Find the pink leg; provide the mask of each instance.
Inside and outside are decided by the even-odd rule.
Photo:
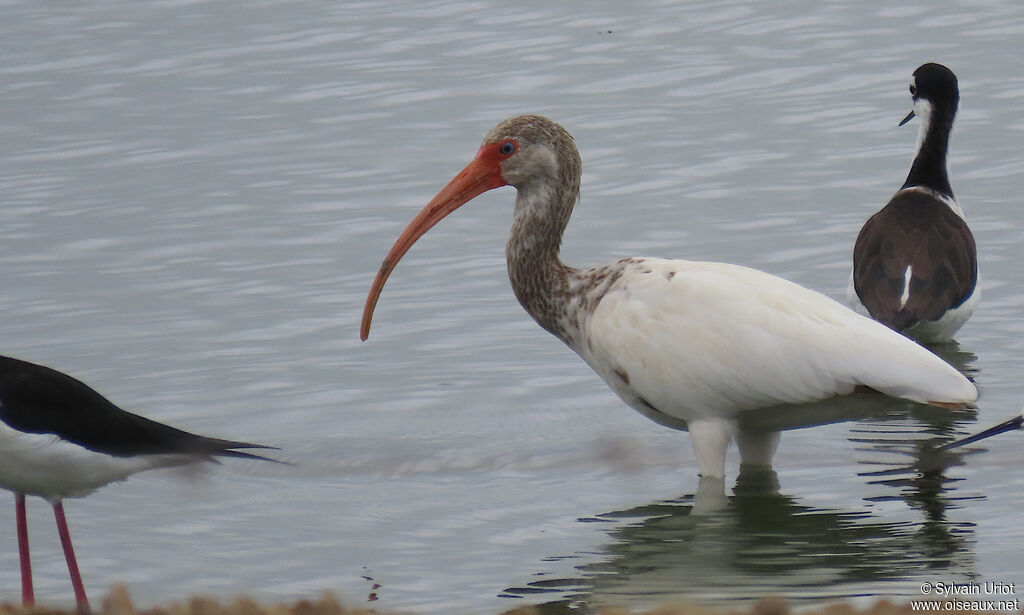
[[[74,591],[76,600],[80,610],[89,611],[89,606],[75,556],[61,500],[57,500],[53,502],[53,506],[59,535],[64,552]]]
[[[25,498],[23,493],[16,493],[16,519],[22,582],[22,596],[23,606],[28,607],[34,606],[34,595],[28,538]]]

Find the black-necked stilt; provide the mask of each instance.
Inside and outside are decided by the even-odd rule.
[[[536,322],[574,349],[626,403],[658,423],[689,430],[702,477],[724,477],[725,456],[730,442],[736,438],[744,463],[768,464],[775,445],[757,433],[742,430],[737,417],[741,412],[827,399],[866,388],[915,401],[950,406],[969,404],[978,397],[974,385],[954,368],[913,341],[823,295],[777,277],[736,265],[650,258],[628,258],[602,267],[580,270],[564,265],[558,257],[562,236],[580,192],[581,161],[572,136],[559,125],[540,116],[518,116],[500,123],[486,136],[473,161],[428,203],[398,238],[379,269],[365,303],[360,336],[367,339],[373,311],[388,276],[415,241],[448,214],[484,191],[507,185],[517,188],[513,225],[506,249],[508,271],[516,297]]]
[[[885,207],[867,221],[857,237],[853,255],[853,269],[848,290],[848,301],[859,311],[921,342],[947,342],[970,316],[979,300],[977,259],[975,241],[950,185],[947,162],[949,139],[958,107],[959,95],[956,75],[944,66],[929,62],[916,69],[910,81],[913,108],[900,125],[917,116],[921,121],[914,160],[905,182]]]
[[[273,460],[237,449],[270,447],[243,442],[204,437],[177,429],[122,410],[93,389],[76,379],[53,369],[13,358],[0,356],[0,487],[15,492],[17,529],[22,579],[23,603],[28,607],[34,603],[25,506],[25,495],[41,496],[52,504],[77,603],[86,610],[88,604],[68,530],[62,503],[63,498],[84,496],[105,485],[144,470],[180,465],[217,456]]]

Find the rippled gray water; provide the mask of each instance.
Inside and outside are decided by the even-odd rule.
[[[1024,7],[1012,1],[872,8],[869,3],[569,2],[103,2],[64,7],[18,0],[2,3],[0,61],[0,352],[72,372],[131,410],[192,430],[274,444],[294,468],[233,461],[201,473],[153,472],[66,504],[87,588],[97,597],[113,582],[124,582],[142,606],[197,593],[291,600],[331,589],[352,605],[366,601],[375,582],[378,608],[425,612],[493,612],[527,602],[561,606],[613,603],[648,604],[678,597],[731,605],[771,592],[807,602],[844,596],[918,598],[923,582],[999,581],[1024,586],[1020,434],[1007,434],[937,478],[908,472],[917,442],[1002,421],[1024,403],[1024,293],[1020,292],[1022,141]],[[507,189],[487,194],[428,234],[399,267],[380,301],[370,342],[357,341],[361,303],[381,259],[407,221],[473,155],[484,132],[507,115],[531,111],[551,116],[575,134],[584,160],[583,195],[565,239],[564,259],[582,267],[630,255],[670,256],[750,264],[841,298],[857,228],[903,182],[917,127],[895,127],[909,108],[906,79],[924,61],[946,62],[961,78],[962,109],[953,139],[952,180],[977,237],[983,274],[983,303],[947,355],[971,371],[985,392],[977,417],[890,404],[862,419],[784,433],[773,476],[742,476],[730,458],[727,511],[711,516],[691,515],[698,483],[688,436],[660,428],[622,405],[573,353],[533,324],[508,289],[502,254],[514,195]],[[38,597],[47,601],[72,601],[48,506],[35,500],[29,505]],[[17,600],[19,586],[12,498],[0,495],[0,600]]]

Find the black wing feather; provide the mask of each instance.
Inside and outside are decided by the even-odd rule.
[[[47,367],[0,355],[0,420],[14,429],[28,433],[52,434],[91,450],[121,457],[148,454],[193,454],[199,456],[226,456],[257,459],[267,459],[258,455],[232,449],[247,448],[274,448],[245,442],[205,437],[171,427],[121,409],[89,386],[70,376]]]

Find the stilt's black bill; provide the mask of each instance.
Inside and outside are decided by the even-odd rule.
[[[937,448],[936,451],[944,451],[979,441],[983,439],[1009,431],[1021,429],[1024,424],[1024,415],[1020,415],[976,434],[946,444]]]

